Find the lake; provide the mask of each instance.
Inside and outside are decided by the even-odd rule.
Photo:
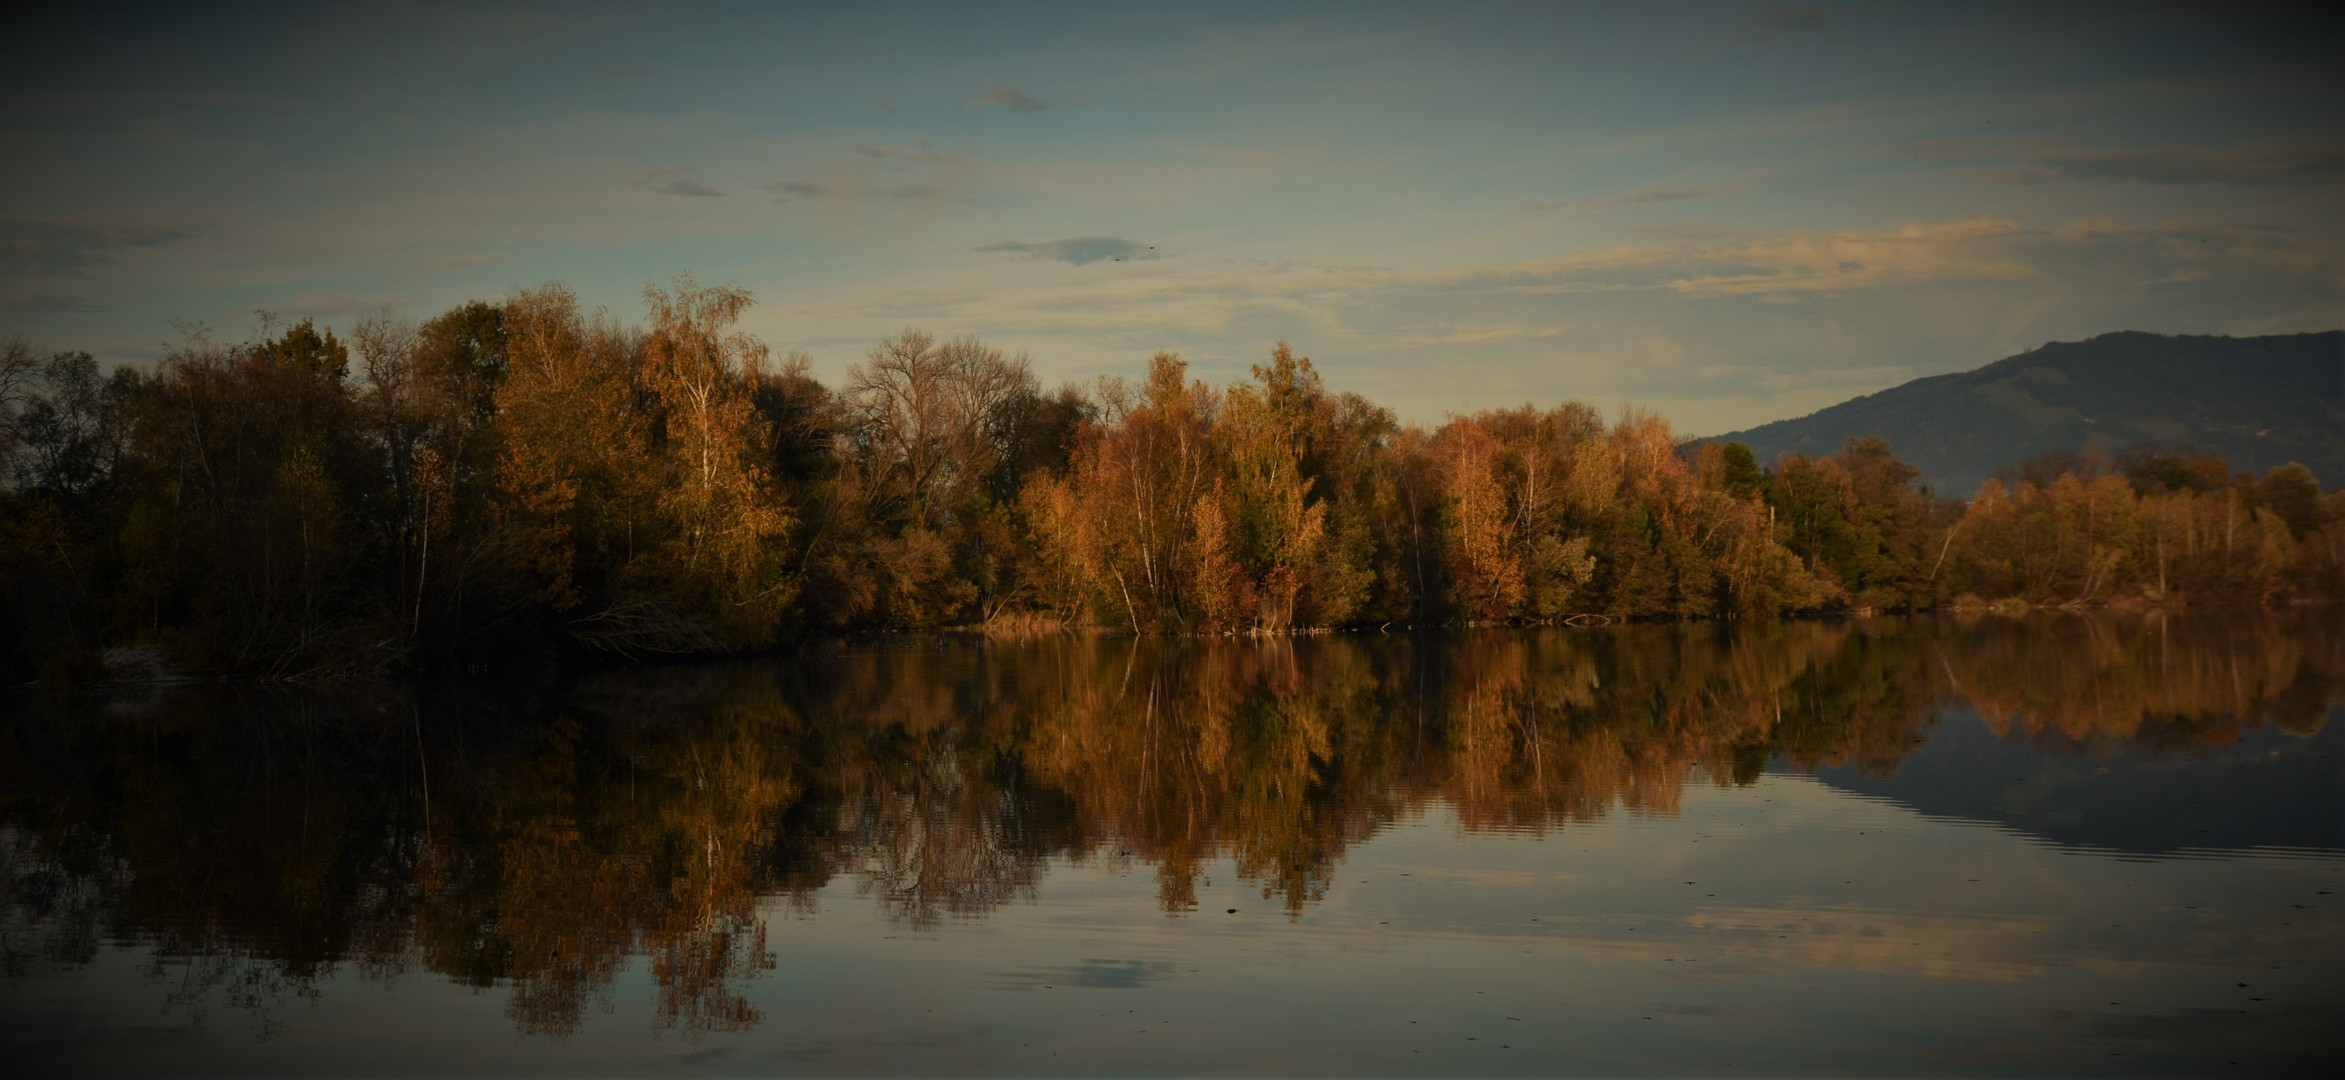
[[[0,1050],[16,1075],[78,1074],[2145,1074],[2250,1075],[2335,1069],[2345,1008],[2345,629],[2334,611],[2267,615],[1930,617],[1212,640],[894,638],[779,659],[314,691],[206,688],[0,698]]]

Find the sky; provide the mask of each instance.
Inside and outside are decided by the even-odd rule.
[[[2035,346],[2117,330],[2252,335],[2345,327],[2345,22],[2254,5],[1252,4],[1129,5],[431,4],[115,7],[21,16],[0,39],[0,329],[112,363],[151,363],[193,326],[230,341],[253,335],[261,311],[342,328],[385,308],[407,319],[557,281],[632,321],[646,289],[687,273],[756,294],[745,325],[778,353],[799,347],[834,381],[878,338],[912,326],[1025,352],[1044,384],[1141,373],[1153,352],[1173,349],[1217,384],[1241,377],[1284,339],[1327,377],[1421,424],[1484,408],[1575,399],[1655,409],[1690,436],[1795,416],[1920,376],[1968,369]]]

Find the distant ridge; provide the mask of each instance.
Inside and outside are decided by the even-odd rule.
[[[2097,448],[2110,453],[2141,443],[2188,444],[2227,459],[2234,470],[2264,471],[2292,460],[2308,466],[2327,489],[2345,486],[2345,331],[2243,338],[2116,332],[2073,343],[2053,343],[1967,372],[1923,378],[1799,417],[1714,437],[1748,444],[1763,464],[1792,451],[1819,457],[1837,451],[1850,436],[1883,435],[1942,495],[1967,498],[1997,469],[2041,453]]]

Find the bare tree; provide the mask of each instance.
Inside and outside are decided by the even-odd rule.
[[[924,526],[940,524],[969,488],[990,472],[1000,451],[995,439],[1008,406],[1036,390],[1027,359],[967,338],[939,343],[926,331],[909,329],[872,346],[865,362],[850,369],[844,394],[850,405],[852,421],[883,500],[899,500],[913,521]]]
[[[35,383],[39,380],[40,361],[29,341],[20,334],[11,334],[0,340],[0,483],[6,483],[13,471],[14,459],[23,441],[19,411],[32,403]]]

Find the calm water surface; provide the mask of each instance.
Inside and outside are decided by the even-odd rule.
[[[13,1075],[551,1073],[1933,1074],[2322,1072],[2337,1067],[2345,1006],[2345,632],[2322,615],[2240,619],[2046,617],[1636,627],[1440,637],[1328,636],[1255,643],[1054,639],[1030,643],[906,641],[794,659],[468,686],[0,700],[0,1053]]]

